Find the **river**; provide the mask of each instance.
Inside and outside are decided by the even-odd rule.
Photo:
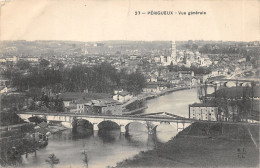
[[[37,155],[31,154],[26,159],[23,155],[23,167],[48,167],[45,161],[48,157],[49,154],[54,153],[60,160],[59,167],[84,167],[82,151],[86,150],[88,157],[88,162],[89,168],[115,166],[117,162],[130,158],[142,151],[153,149],[157,142],[166,142],[176,135],[177,131],[170,125],[159,125],[156,130],[158,135],[155,139],[152,135],[148,135],[146,127],[143,125],[138,123],[134,123],[129,125],[129,136],[121,135],[119,130],[115,130],[103,132],[96,132],[92,135],[73,134],[71,130],[66,130],[60,133],[51,135],[49,138],[49,144],[44,148],[37,151]],[[163,112],[167,112],[188,118],[188,105],[199,101],[197,94],[197,89],[190,89],[188,90],[183,90],[171,93],[154,99],[148,100],[146,104],[148,107],[143,113]]]

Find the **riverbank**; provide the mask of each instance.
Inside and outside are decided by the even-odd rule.
[[[148,95],[144,94],[139,95],[141,96],[138,95],[137,99],[140,100],[148,100],[161,96],[174,92],[188,89],[190,89],[193,87],[180,87],[182,86],[174,88],[173,88],[161,91],[162,92],[154,93],[149,93]]]
[[[140,153],[131,159],[127,159],[117,164],[117,167],[255,167],[259,166],[259,126],[247,126],[239,125],[223,124],[222,128],[220,124],[194,123],[181,132],[171,140],[164,144],[157,144],[155,149]]]

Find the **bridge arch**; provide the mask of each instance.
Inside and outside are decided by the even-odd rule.
[[[82,126],[80,127],[86,128],[93,129],[93,122],[92,124],[89,120],[85,119],[79,119],[75,122],[77,122],[77,126]]]
[[[245,83],[241,83],[241,86],[245,87],[249,86],[247,87],[251,87],[251,82],[243,82]]]
[[[117,122],[112,120],[104,120],[102,121],[98,123],[97,122],[97,126],[99,130],[102,129],[109,129],[107,130],[115,129],[119,129],[120,127],[120,123]]]
[[[156,133],[159,126],[160,127],[166,125],[168,125],[172,127],[172,129],[176,129],[177,131],[177,122],[162,122],[155,124],[155,125],[152,129],[152,131]]]
[[[235,81],[228,81],[224,83],[224,86],[230,88],[230,87],[234,87],[238,85],[237,84]]]
[[[128,135],[129,133],[131,123],[132,124],[137,124],[142,126],[146,129],[144,130],[147,130],[147,126],[145,122],[137,121],[130,121],[127,123],[125,123],[125,131]]]
[[[149,131],[148,132],[148,134],[152,134],[154,131],[156,127],[156,126],[160,124],[159,122],[142,121],[131,121],[125,125],[126,131],[128,134],[129,132],[129,126],[134,123],[137,123],[144,126],[144,128],[146,128],[145,130]]]

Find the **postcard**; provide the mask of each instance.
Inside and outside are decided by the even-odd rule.
[[[65,168],[160,167],[259,167],[259,157],[260,71],[259,67],[260,61],[260,0],[233,0],[227,1],[217,0],[64,0],[0,0],[0,137],[0,167]]]

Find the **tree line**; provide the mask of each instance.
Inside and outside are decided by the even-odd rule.
[[[168,67],[169,71],[171,72],[186,71],[193,71],[195,75],[200,74],[207,74],[211,73],[211,69],[207,67],[199,67],[192,65],[190,66],[192,67],[186,67],[182,65],[182,66],[177,65],[173,65],[172,62]]]
[[[142,74],[138,73],[127,74],[125,70],[118,71],[112,66],[108,63],[101,63],[100,65],[96,65],[92,67],[88,67],[83,65],[75,66],[68,68],[58,68],[50,65],[45,61],[41,61],[38,67],[27,66],[29,65],[26,63],[18,63],[17,66],[10,68],[2,74],[7,78],[11,80],[12,85],[22,92],[32,90],[37,90],[37,88],[49,88],[53,93],[68,92],[80,92],[86,90],[93,92],[102,93],[112,93],[114,89],[121,88],[130,92],[134,94],[141,92],[146,82],[144,77]]]
[[[254,117],[258,118],[259,116],[259,100],[255,100],[251,98],[254,97],[254,94],[258,93],[260,88],[257,86],[252,85],[251,87],[247,86],[248,87],[244,87],[240,86],[241,87],[224,88],[217,90],[212,94],[208,95],[211,99],[204,99],[203,102],[217,107],[219,108],[219,112],[223,112],[224,116],[229,118],[233,121],[240,121],[248,118],[249,117]]]

